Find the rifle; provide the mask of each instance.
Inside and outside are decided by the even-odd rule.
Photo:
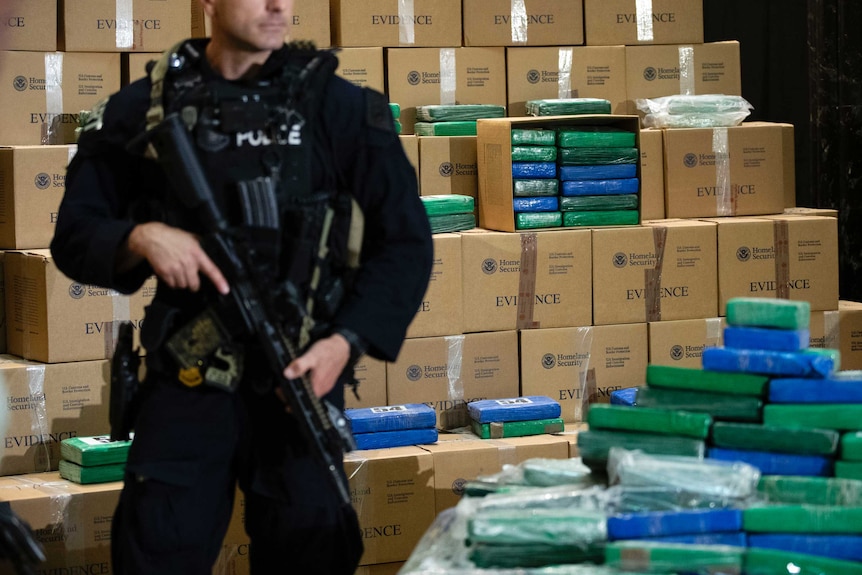
[[[341,452],[356,449],[346,417],[330,404],[317,398],[307,377],[288,379],[282,375],[285,368],[298,354],[297,346],[287,335],[282,324],[272,319],[280,316],[272,300],[272,291],[263,288],[264,283],[258,278],[247,247],[230,233],[227,220],[221,214],[185,126],[178,114],[172,113],[144,134],[155,152],[181,202],[198,215],[205,231],[201,241],[202,247],[227,278],[231,288],[228,296],[218,295],[218,305],[248,334],[253,336],[263,351],[269,367],[312,453],[328,471],[343,503],[351,503],[347,481],[336,466],[342,465]],[[325,237],[320,241],[321,247],[327,242]],[[300,316],[309,318],[307,311]]]
[[[129,441],[133,415],[131,405],[134,401],[139,386],[138,371],[141,360],[138,350],[133,349],[133,328],[131,322],[123,322],[119,325],[117,341],[111,364],[111,378],[109,412],[110,436],[110,441]]]

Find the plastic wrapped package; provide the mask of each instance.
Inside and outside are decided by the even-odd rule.
[[[749,547],[773,549],[808,554],[850,561],[862,561],[862,536],[858,535],[797,534],[775,533],[751,533],[749,537]]]
[[[841,458],[845,460],[858,461],[862,461],[862,432],[852,432],[843,434],[840,440]]]
[[[557,146],[561,148],[580,147],[616,147],[631,148],[635,146],[636,140],[635,133],[610,126],[580,126],[576,128],[561,128],[557,130]]]
[[[698,439],[705,439],[709,435],[712,419],[708,414],[652,408],[614,406],[609,404],[595,404],[590,406],[587,416],[587,422],[591,430],[598,430],[603,429],[633,431],[690,437]]]
[[[614,178],[616,179],[596,180],[568,180],[562,183],[561,194],[564,196],[588,196],[611,195],[627,194],[636,195],[639,190],[639,182],[638,178]]]
[[[834,475],[841,478],[862,480],[862,462],[856,461],[835,461]]]
[[[559,164],[566,166],[597,165],[634,164],[639,162],[640,156],[638,149],[636,148],[586,147],[574,147],[570,148],[560,148],[559,153]]]
[[[559,417],[561,413],[561,407],[559,403],[547,396],[534,395],[520,397],[471,401],[467,405],[467,410],[472,420],[482,423],[505,421],[521,421]]]
[[[744,575],[862,575],[862,563],[846,561],[824,557],[780,550],[764,549],[752,547],[747,550],[744,561]]]
[[[515,229],[520,230],[558,227],[562,226],[562,212],[522,212],[515,214]]]
[[[831,455],[836,453],[840,434],[834,430],[805,428],[793,428],[769,425],[762,425],[727,422],[716,422],[712,429],[712,442],[715,446],[732,449],[746,449],[770,452],[812,455]]]
[[[740,326],[727,326],[723,332],[723,345],[728,348],[743,349],[757,349],[777,351],[800,351],[810,346],[810,331],[806,328],[794,330]]]
[[[552,212],[559,212],[559,198],[556,196],[547,196],[545,197],[517,197],[513,198],[513,210],[515,213]]]
[[[730,127],[739,125],[749,116],[753,108],[749,102],[740,96],[726,95],[706,94],[704,95],[673,95],[655,98],[635,100],[637,108],[645,114],[643,121],[645,127],[666,128],[695,128]]]
[[[769,380],[767,376],[754,374],[722,372],[693,368],[648,364],[646,374],[646,383],[651,387],[722,394],[749,395],[759,397],[765,395]]]
[[[476,219],[474,213],[466,213],[464,214],[436,215],[427,217],[431,228],[432,234],[461,231],[476,228]]]
[[[757,468],[765,475],[823,476],[831,476],[833,472],[833,461],[829,456],[816,455],[779,453],[744,449],[731,449],[716,447],[709,449],[707,454],[708,458],[729,461],[743,461]]]
[[[757,327],[794,330],[799,329],[808,329],[810,322],[810,303],[806,301],[793,301],[784,299],[774,298],[735,297],[729,299],[726,305],[726,314],[728,325]]]
[[[540,128],[534,129],[525,129],[513,128],[511,131],[511,142],[512,146],[523,145],[556,146],[557,136],[557,132],[552,129],[544,129]]]
[[[407,429],[395,431],[380,431],[368,433],[357,433],[353,434],[358,449],[362,450],[387,448],[405,446],[436,443],[438,436],[437,428],[428,428],[424,429]]]
[[[595,480],[591,475],[590,469],[583,464],[580,458],[557,459],[547,458],[530,458],[516,465],[505,464],[500,472],[492,475],[478,477],[476,481],[501,485],[523,485],[537,487],[565,486],[572,487],[587,487],[595,484]]]
[[[401,114],[401,108],[399,104],[390,102],[389,104],[389,108],[392,115],[393,119],[399,119]]]
[[[557,164],[554,162],[512,162],[512,177],[515,179],[530,179],[555,178],[557,174]]]
[[[557,160],[557,147],[551,146],[517,145],[512,147],[512,152],[511,156],[513,161],[532,161],[545,162]]]
[[[419,121],[414,124],[414,133],[418,136],[476,136],[476,123],[474,119],[473,121],[451,121],[423,122]]]
[[[555,116],[576,115],[607,114],[611,114],[611,102],[605,99],[591,98],[559,98],[557,99],[541,99],[527,100],[525,106],[527,115],[532,116]]]
[[[753,506],[744,510],[743,517],[744,530],[750,533],[801,533],[862,534],[862,507],[850,507],[836,506],[779,504],[775,505]]]
[[[592,430],[582,431],[578,434],[577,443],[580,454],[585,464],[594,470],[604,470],[607,466],[610,449],[617,447],[634,450],[640,450],[646,453],[673,455],[681,455],[702,458],[705,454],[705,444],[703,440],[673,436],[643,433],[635,433],[616,431]]]
[[[663,485],[626,485],[618,484],[610,487],[602,494],[602,509],[610,515],[649,513],[666,511],[671,512],[689,510],[740,508],[755,501],[761,501],[756,497],[743,498],[727,496],[721,493],[707,493],[695,491],[699,487],[691,488]]]
[[[603,484],[590,485],[587,479],[583,485],[564,485],[545,487],[528,487],[508,493],[501,493],[491,494],[477,500],[474,509],[483,511],[498,510],[564,509],[570,508],[597,511],[603,511],[610,508],[608,503],[613,500]]]
[[[434,195],[419,196],[422,202],[426,212],[429,216],[473,213],[475,205],[475,199],[471,196],[455,194],[440,194]]]
[[[763,401],[757,397],[672,389],[665,389],[651,386],[639,389],[637,396],[637,406],[659,408],[707,413],[715,420],[727,420],[749,422],[760,422],[762,415]]]
[[[562,225],[566,227],[607,226],[636,225],[640,222],[640,213],[636,210],[602,210],[598,211],[566,211],[562,213]]]
[[[560,198],[560,211],[605,211],[628,210],[637,210],[639,203],[639,197],[635,194],[617,194],[613,195],[596,195],[564,196]]]
[[[551,546],[573,546],[585,550],[607,540],[607,516],[599,511],[571,507],[554,509],[479,509],[467,521],[468,539],[470,543],[481,543],[499,545],[545,544]]]
[[[624,540],[658,536],[726,532],[740,532],[742,527],[742,509],[689,509],[687,510],[661,511],[622,514],[609,516],[607,520],[608,540]]]
[[[518,197],[556,196],[559,192],[559,181],[554,178],[543,178],[541,179],[517,179],[513,180],[513,196]]]
[[[848,431],[862,430],[862,404],[769,404],[764,407],[763,418],[765,424],[788,427],[807,427]]]
[[[847,403],[862,403],[862,374],[857,371],[853,377],[842,376],[842,372],[835,372],[832,376],[822,379],[794,378],[776,378],[771,380],[769,387],[769,403],[830,403],[834,404]]]
[[[637,178],[637,164],[608,164],[606,165],[590,165],[568,166],[560,166],[559,171],[559,177],[561,181],[574,180],[597,180],[620,179]]]
[[[418,403],[392,406],[347,409],[344,411],[345,417],[350,421],[352,433],[367,433],[383,431],[392,431],[408,429],[431,428],[436,427],[436,411],[427,405]]]
[[[471,428],[476,436],[482,439],[496,439],[510,437],[519,437],[544,434],[560,433],[566,428],[562,418],[557,418],[535,419],[537,420],[480,423],[475,420],[471,421]]]
[[[635,406],[637,405],[637,397],[640,390],[646,388],[640,387],[633,387],[629,388],[626,388],[612,392],[610,399],[610,404],[614,405]]]
[[[797,352],[786,352],[751,349],[732,349],[721,347],[705,348],[702,355],[702,366],[707,370],[758,374],[773,376],[826,378],[839,369],[840,363],[840,351],[832,349],[809,349]]]
[[[450,105],[443,104],[439,105],[424,105],[416,107],[416,117],[419,122],[451,122],[474,121],[481,118],[501,118],[506,116],[505,106],[486,104],[452,104]]]
[[[733,546],[705,546],[669,543],[634,541],[620,541],[607,544],[605,548],[605,563],[610,567],[647,573],[676,573],[712,575],[738,575],[742,572],[745,549]]]
[[[758,492],[768,503],[804,504],[834,506],[843,506],[862,507],[862,481],[849,479],[813,477],[787,476],[762,476],[758,485]]]

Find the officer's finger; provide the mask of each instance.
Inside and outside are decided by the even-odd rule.
[[[199,271],[205,275],[213,284],[219,293],[223,295],[227,295],[230,289],[227,281],[219,268],[215,264],[205,253],[201,255]]]
[[[301,377],[310,371],[312,366],[311,363],[306,356],[301,356],[293,360],[285,369],[283,373],[284,377],[288,379],[295,379]]]

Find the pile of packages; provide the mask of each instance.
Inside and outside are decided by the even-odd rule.
[[[564,423],[561,417],[561,405],[547,396],[525,396],[514,398],[479,400],[466,403],[473,433],[483,439],[493,439],[509,437],[517,437],[562,432],[564,428]]]
[[[438,436],[436,425],[436,413],[434,409],[424,404],[407,404],[401,405],[346,409],[345,415],[351,426],[357,449],[363,450],[436,443]]]
[[[502,118],[506,116],[505,106],[482,104],[453,104],[451,105],[432,105],[416,106],[416,117],[417,121],[414,126],[415,134],[419,136],[476,136],[476,120],[484,118]]]
[[[60,459],[58,468],[60,476],[70,481],[81,484],[101,483],[122,480],[130,446],[132,441],[111,441],[110,436],[94,436],[92,437],[73,437],[62,440],[60,444]]]

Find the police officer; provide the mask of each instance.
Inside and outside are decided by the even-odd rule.
[[[256,344],[239,336],[215,343],[229,358],[220,368],[212,355],[191,358],[202,366],[210,365],[222,377],[189,376],[175,350],[190,348],[186,334],[219,296],[229,294],[232,286],[200,242],[206,232],[194,207],[183,201],[145,135],[171,114],[181,116],[218,206],[235,235],[251,246],[258,275],[272,280],[272,285],[302,286],[299,296],[287,289],[277,300],[303,302],[313,267],[322,277],[314,302],[313,336],[283,371],[284,378],[307,377],[315,394],[341,409],[345,383],[352,381],[352,365],[362,353],[393,361],[427,286],[432,258],[430,227],[418,196],[415,174],[400,145],[386,98],[373,90],[358,88],[332,74],[337,62],[333,53],[284,43],[293,0],[200,0],[212,24],[211,39],[187,40],[163,55],[144,79],[134,82],[94,108],[79,138],[78,151],[70,165],[51,249],[59,270],[77,281],[132,294],[154,273],[158,278],[157,292],[146,314],[140,338],[146,350],[146,377],[135,400],[134,440],[129,454],[124,485],[113,522],[113,568],[115,574],[208,575],[218,555],[230,519],[237,481],[244,494],[252,573],[353,574],[363,550],[357,518],[297,431],[296,417],[284,404]],[[330,234],[323,235],[318,217],[324,207],[335,213]],[[326,238],[325,265],[315,256],[320,237]]]

